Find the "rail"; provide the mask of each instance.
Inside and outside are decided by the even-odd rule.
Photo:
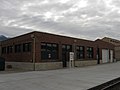
[[[100,89],[103,90],[120,90],[120,81],[119,81],[115,83],[105,87],[106,88]]]
[[[110,81],[104,83],[100,85],[93,87],[87,90],[120,90],[120,77],[115,79],[114,79]]]

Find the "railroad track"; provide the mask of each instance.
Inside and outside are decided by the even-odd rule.
[[[115,83],[105,87],[106,88],[100,89],[103,90],[120,90],[120,81],[119,81]]]
[[[118,78],[117,78],[102,84],[91,88],[87,90],[120,90],[120,77]]]

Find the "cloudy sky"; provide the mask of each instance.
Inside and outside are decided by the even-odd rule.
[[[17,36],[27,32],[34,31],[39,31],[52,33],[62,35],[75,37],[87,39],[91,40],[95,40],[97,38],[101,38],[106,36],[118,39],[120,39],[120,0],[0,0],[0,35],[5,35],[9,37]]]

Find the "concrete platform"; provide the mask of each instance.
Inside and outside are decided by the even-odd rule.
[[[39,71],[25,72],[4,74],[0,74],[0,90],[87,90],[87,89],[103,83],[116,78],[119,77],[120,77],[120,62],[116,62],[118,63],[113,63],[100,65],[85,67],[80,68],[66,69],[53,70],[45,71]]]

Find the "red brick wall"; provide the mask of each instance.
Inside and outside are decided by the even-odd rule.
[[[25,62],[30,62],[32,59],[32,53],[34,52],[30,51],[32,52],[23,52],[15,53],[13,48],[13,52],[8,54],[2,54],[2,57],[4,57],[6,61],[13,61],[20,62],[18,61]],[[18,37],[12,38],[2,42],[2,47],[5,47],[13,45],[13,46],[17,44],[21,44],[29,42],[33,43],[32,42],[32,38],[31,40],[30,34],[25,34],[27,35],[23,35]]]
[[[104,48],[114,49],[114,46],[108,43],[106,43],[102,41],[98,40],[94,42],[95,41],[91,41],[80,39],[67,37],[56,35],[50,34],[38,32],[32,32],[30,33],[16,37],[2,42],[2,47],[5,47],[6,46],[18,44],[30,42],[32,43],[32,48],[33,46],[33,38],[32,40],[31,35],[34,34],[35,38],[35,42],[36,40],[35,45],[36,45],[35,48],[36,46],[35,52],[36,50],[35,54],[36,52],[35,56],[36,62],[41,62],[41,42],[55,43],[59,44],[59,59],[55,61],[61,61],[62,57],[61,56],[62,49],[61,51],[62,47],[62,44],[66,44],[75,45],[84,46],[85,48],[86,49],[88,47],[93,47],[94,49],[94,55],[93,59],[96,59],[97,49],[98,45],[100,49],[100,56],[101,54],[101,49]],[[22,53],[24,52],[19,53],[3,54],[2,55],[6,60],[7,61],[14,61],[18,62],[16,61],[23,62],[33,62],[31,61],[33,57],[33,48],[31,52],[29,52],[25,53],[27,52]],[[88,59],[86,55],[86,50],[85,51],[85,59]]]
[[[106,49],[113,50],[114,51],[114,47],[115,47],[113,44],[103,41],[99,39],[95,41],[95,42],[97,46],[100,50],[100,60],[102,57],[102,49]],[[114,57],[115,55],[115,51],[114,53],[113,51]]]

